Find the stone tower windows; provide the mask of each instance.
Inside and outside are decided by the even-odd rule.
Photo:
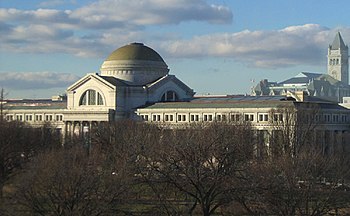
[[[330,59],[329,61],[329,65],[338,65],[342,64],[342,62],[341,60],[337,58],[338,59]],[[346,62],[344,61],[343,61],[344,64]]]

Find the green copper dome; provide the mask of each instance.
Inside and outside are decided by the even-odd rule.
[[[133,43],[126,45],[117,49],[110,54],[106,60],[106,61],[121,60],[137,60],[148,61],[152,61],[165,62],[162,58],[157,52],[141,43]]]

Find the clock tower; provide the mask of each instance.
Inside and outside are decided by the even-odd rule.
[[[332,44],[330,46],[329,44],[328,53],[328,74],[334,78],[348,85],[349,85],[349,58],[348,47],[344,42],[339,31],[337,33]]]

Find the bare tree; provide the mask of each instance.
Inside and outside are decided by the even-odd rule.
[[[349,181],[349,159],[339,155],[335,157],[334,155],[326,156],[319,152],[304,151],[300,153],[298,158],[286,157],[281,157],[270,160],[261,161],[254,167],[252,177],[250,180],[250,185],[254,185],[250,196],[251,200],[246,200],[246,205],[250,211],[257,214],[276,215],[326,215],[330,213],[334,213],[339,209],[349,207],[350,203],[348,186],[344,183]]]
[[[157,197],[153,195],[149,186],[142,177],[145,171],[145,159],[155,152],[155,149],[158,149],[160,141],[162,138],[163,129],[158,128],[156,125],[127,120],[106,124],[100,124],[92,133],[92,144],[93,148],[101,148],[101,151],[105,153],[107,157],[106,159],[111,163],[115,163],[115,161],[119,161],[119,163],[123,163],[128,169],[131,176],[128,181],[132,185],[132,189],[129,193],[128,198],[126,199],[129,204],[129,209],[124,211],[140,211],[143,213],[150,212],[155,214],[160,211],[159,205],[159,201],[156,201]],[[140,205],[145,205],[150,202],[153,204],[146,210],[140,210]]]
[[[318,128],[319,126],[316,121],[320,114],[320,110],[318,106],[314,104],[304,103],[295,103],[284,106],[282,106],[276,109],[272,109],[270,112],[269,122],[271,126],[270,147],[272,156],[277,155],[284,154],[288,154],[292,156],[296,156],[305,146],[314,144],[315,139],[316,129],[321,129],[323,128]]]
[[[26,168],[26,172],[21,177],[18,187],[17,200],[24,206],[24,210],[32,214],[40,215],[113,215],[118,212],[122,212],[119,203],[124,202],[123,197],[127,190],[129,183],[128,177],[128,172],[123,163],[118,162],[110,164],[105,155],[97,149],[92,150],[88,157],[85,150],[79,147],[68,149],[56,149],[41,154]]]
[[[0,124],[3,120],[4,122],[4,116],[5,118],[4,112],[5,96],[5,90],[2,88],[1,87],[0,94]]]
[[[249,173],[251,176],[245,184],[250,188],[249,195],[240,200],[249,212],[257,214],[288,215],[324,215],[336,211],[336,209],[346,207],[350,202],[350,193],[345,189],[349,186],[343,182],[349,182],[349,158],[346,152],[337,152],[331,155],[325,155],[316,135],[316,130],[323,130],[317,124],[319,112],[318,108],[309,104],[299,104],[296,106],[282,107],[271,111],[271,117],[272,133],[270,139],[271,156],[252,164]]]
[[[252,131],[249,125],[243,124],[236,125],[222,124],[214,124],[210,125],[199,125],[188,128],[169,131],[163,134],[161,143],[155,154],[145,157],[149,161],[144,169],[149,171],[143,174],[154,184],[163,184],[170,185],[185,197],[188,197],[187,202],[192,204],[187,213],[191,214],[195,211],[198,204],[203,215],[212,215],[220,207],[233,201],[235,192],[239,190],[237,182],[244,178],[246,166],[252,158],[254,145],[251,139],[253,135]]]

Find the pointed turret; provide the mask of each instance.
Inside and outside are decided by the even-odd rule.
[[[338,31],[331,45],[329,45],[328,52],[328,74],[333,77],[333,78],[342,82],[347,85],[349,84],[349,64],[348,57],[349,59],[348,47],[344,42],[341,35],[339,31]]]
[[[345,44],[339,31],[338,31],[333,41],[332,45],[330,45],[330,49],[332,50],[345,49],[348,47]]]

